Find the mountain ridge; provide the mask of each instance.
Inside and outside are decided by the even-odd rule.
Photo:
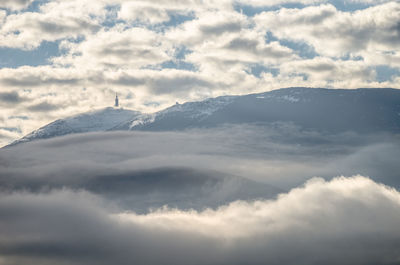
[[[324,88],[291,87],[266,92],[243,95],[224,96],[174,105],[154,113],[147,114],[136,111],[114,108],[110,107],[57,120],[34,131],[7,146],[10,146],[39,139],[45,139],[75,133],[80,133],[100,131],[133,130],[158,131],[181,130],[191,128],[204,128],[215,127],[225,124],[241,124],[245,123],[258,124],[265,124],[277,122],[290,122],[307,129],[332,132],[349,131],[367,132],[387,131],[400,133],[400,90],[388,88],[330,89]]]
[[[114,127],[120,123],[128,119],[143,114],[139,112],[131,110],[121,109],[110,107],[104,108],[74,115],[63,119],[58,119],[42,127],[11,143],[10,146],[39,139],[44,139],[76,133],[94,132],[101,131],[105,131]]]

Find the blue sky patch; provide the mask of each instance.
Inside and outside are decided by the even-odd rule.
[[[59,48],[59,41],[53,42],[43,41],[39,47],[33,50],[28,50],[28,51],[15,48],[0,48],[0,68],[17,68],[21,66],[31,66],[48,65],[50,64],[49,59],[53,57],[60,56],[62,53]]]
[[[273,35],[273,33],[269,31],[267,31],[265,37],[265,39],[266,43],[270,43],[274,41],[278,41],[281,45],[289,48],[296,52],[300,57],[308,59],[312,59],[318,56],[318,54],[315,50],[314,47],[306,43],[301,41],[297,41],[286,39],[279,39]]]
[[[400,74],[400,69],[398,68],[393,68],[389,66],[385,65],[378,65],[380,66],[375,66],[374,69],[376,72],[376,81],[381,82],[390,81],[394,78],[392,77],[399,76]]]
[[[248,71],[246,71],[247,73],[259,78],[261,77],[262,73],[270,73],[275,77],[280,74],[280,69],[278,68],[271,67],[267,67],[263,65],[259,64],[252,64],[254,65],[250,65]]]

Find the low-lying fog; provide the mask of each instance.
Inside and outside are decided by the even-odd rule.
[[[229,126],[213,129],[202,129],[179,132],[116,132],[81,134],[23,144],[0,150],[0,264],[174,264],[394,264],[400,262],[400,194],[397,190],[400,186],[400,140],[398,136],[386,134],[363,135],[350,132],[336,135],[305,131],[289,124],[276,124],[268,127],[250,126]]]

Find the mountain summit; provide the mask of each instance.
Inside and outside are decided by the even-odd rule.
[[[392,89],[356,89],[286,88],[269,92],[239,96],[225,96],[207,99],[202,101],[177,104],[166,109],[152,114],[145,114],[135,111],[111,108],[90,112],[63,119],[57,120],[39,129],[12,143],[13,145],[38,139],[44,139],[74,133],[117,130],[135,130],[158,131],[181,130],[191,128],[206,128],[215,127],[227,124],[254,124],[262,126],[268,124],[286,122],[294,124],[304,129],[331,132],[355,131],[360,133],[389,132],[400,133],[400,90]]]
[[[92,111],[86,113],[80,114],[63,119],[59,119],[30,133],[22,138],[13,142],[9,146],[40,139],[44,139],[76,133],[94,132],[101,131],[106,131],[111,129],[121,123],[141,115],[141,113],[137,111],[108,107],[103,109]]]

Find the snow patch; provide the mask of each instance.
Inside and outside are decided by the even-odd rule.
[[[138,117],[130,123],[129,128],[130,130],[137,126],[139,126],[154,122],[156,115],[154,114],[145,114]]]
[[[106,131],[132,118],[141,114],[140,112],[109,107],[109,108],[102,109],[88,112],[63,119],[60,119],[53,122],[30,133],[24,137],[12,143],[11,145],[26,142],[37,139],[42,139],[76,133],[94,132],[101,131]]]
[[[285,95],[286,96],[282,96],[281,99],[291,102],[299,102],[300,100],[301,99],[297,98],[291,96]]]

